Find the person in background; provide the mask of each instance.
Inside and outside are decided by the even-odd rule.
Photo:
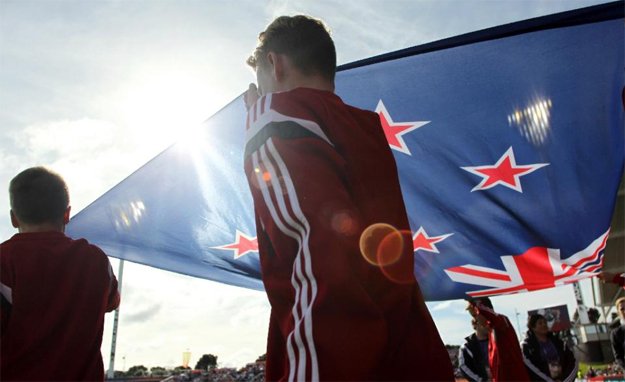
[[[610,336],[612,349],[614,354],[615,362],[620,368],[622,372],[625,372],[625,297],[621,297],[615,301],[615,306],[619,317],[620,325],[612,330]]]
[[[622,311],[625,309],[625,297],[621,297],[615,301],[616,314],[609,326],[611,330],[611,344],[615,359],[615,363],[622,372],[625,372],[625,362],[624,358],[625,350],[625,312]],[[623,273],[614,273],[602,271],[597,277],[605,283],[613,283],[625,289],[625,277]]]
[[[115,309],[120,301],[117,282],[108,259],[102,250],[83,239],[74,240],[63,234],[70,215],[69,194],[64,180],[57,174],[43,167],[33,167],[20,173],[9,183],[11,225],[19,232],[0,245],[0,293],[2,297],[0,343],[0,378],[4,381],[103,381],[104,370],[100,348],[102,340],[105,313]]]
[[[464,374],[469,378],[478,378],[477,381],[529,381],[524,364],[518,339],[512,325],[506,315],[495,313],[491,300],[487,297],[469,299],[467,308],[476,329],[476,338],[482,338],[487,335],[487,343],[482,342],[478,339],[478,343],[465,344],[464,348],[469,351],[461,355],[466,366],[471,347],[478,345],[480,352],[473,354],[473,358],[469,363],[475,367],[475,371],[479,372],[470,377],[470,373]],[[465,371],[461,368],[462,373],[469,370],[468,366]],[[479,364],[484,368],[480,370]],[[480,333],[478,337],[478,329]]]
[[[244,98],[248,111],[246,130],[245,171],[253,198],[263,283],[271,306],[270,324],[267,347],[266,380],[393,381],[454,380],[451,361],[427,308],[414,275],[414,255],[409,224],[400,188],[396,165],[377,114],[347,105],[335,94],[336,51],[331,37],[324,23],[307,15],[277,17],[260,35],[257,48],[247,62],[255,70],[258,86],[252,83]]]
[[[475,333],[465,338],[465,343],[461,346],[459,356],[459,370],[465,378],[472,382],[490,381],[492,377],[490,369],[488,346],[490,334],[490,330],[486,324],[484,317],[475,314],[474,305],[470,303],[467,308],[472,317],[471,323]]]
[[[585,377],[588,378],[596,377],[598,375],[592,366],[590,366],[586,373]]]
[[[528,330],[525,338],[522,344],[524,359],[527,369],[532,381],[556,381],[569,382],[575,380],[578,370],[578,363],[572,352],[564,342],[550,332],[545,318],[539,314],[533,314],[528,317]]]

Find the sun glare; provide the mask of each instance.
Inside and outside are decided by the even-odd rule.
[[[139,144],[148,148],[160,150],[194,133],[202,122],[208,117],[215,101],[211,96],[210,91],[203,81],[189,74],[173,71],[160,71],[145,75],[128,85],[122,104],[124,121],[135,141]]]

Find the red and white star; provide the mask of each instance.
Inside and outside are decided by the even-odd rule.
[[[403,138],[403,135],[425,125],[431,121],[396,122],[393,121],[381,99],[376,107],[376,111],[379,115],[383,130],[390,147],[407,155],[411,155],[411,153]]]
[[[421,226],[413,236],[413,242],[414,252],[421,250],[434,253],[440,253],[435,244],[444,240],[453,234],[453,233],[430,237]]]
[[[470,191],[486,190],[499,185],[507,187],[521,193],[523,193],[520,178],[543,167],[549,165],[549,163],[537,163],[517,166],[514,153],[511,146],[494,165],[460,167],[464,170],[479,176],[483,178],[481,182]]]
[[[225,245],[216,247],[211,247],[216,249],[233,250],[234,252],[234,259],[237,259],[249,253],[258,252],[258,246],[257,237],[252,237],[240,232],[237,228],[236,233],[236,237],[234,242],[230,244]]]

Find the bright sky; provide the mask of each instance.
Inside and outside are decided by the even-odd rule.
[[[300,1],[278,0],[217,0],[213,1],[183,0],[83,1],[75,0],[0,0],[0,195],[0,239],[6,240],[15,232],[9,223],[8,181],[21,170],[36,165],[46,165],[66,176],[75,214],[172,143],[189,127],[200,123],[243,92],[255,77],[244,61],[255,46],[258,33],[277,15],[304,13],[323,19],[333,29],[339,64],[506,23],[607,2],[588,0],[420,0],[320,0]],[[134,365],[174,367],[182,363],[182,351],[190,350],[192,367],[205,352],[217,355],[220,366],[243,366],[265,352],[269,307],[264,293],[228,286],[125,262],[116,364],[116,369],[125,370]],[[523,329],[527,310],[568,303],[571,315],[575,302],[571,286],[494,299],[495,308]],[[472,330],[462,300],[428,304],[445,344],[459,344]],[[108,314],[102,349],[106,368],[108,368],[113,314]],[[111,260],[117,274],[118,260]],[[585,301],[592,301],[592,295],[585,293]]]

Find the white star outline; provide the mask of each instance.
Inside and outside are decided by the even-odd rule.
[[[251,237],[240,231],[236,228],[236,232],[235,241],[232,243],[221,246],[214,247],[210,247],[214,249],[229,250],[234,251],[234,258],[235,260],[249,253],[259,252],[258,251],[249,249],[239,254],[239,248],[231,248],[230,246],[241,243],[241,237],[242,237],[249,241],[253,241],[257,237]]]
[[[414,252],[421,250],[433,253],[441,254],[436,246],[436,243],[440,242],[453,235],[453,233],[446,234],[437,236],[429,236],[422,226],[421,226],[415,233],[412,238],[413,242],[421,234],[428,242],[432,249],[422,248],[424,247],[414,248]]]
[[[408,147],[403,138],[403,135],[419,128],[431,122],[432,121],[421,121],[399,122],[394,122],[392,118],[388,112],[382,100],[380,99],[377,106],[375,110],[376,113],[385,115],[384,117],[388,123],[389,127],[396,125],[414,125],[399,133],[395,134],[395,136],[400,143],[400,147],[395,146],[388,144],[393,149],[399,151],[403,153],[411,156],[411,153]]]

